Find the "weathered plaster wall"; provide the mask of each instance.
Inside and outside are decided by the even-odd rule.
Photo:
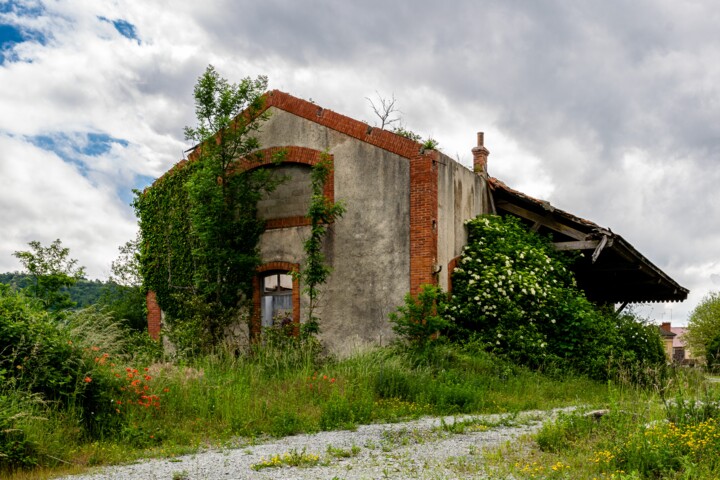
[[[464,221],[490,211],[487,190],[487,184],[483,178],[445,155],[442,155],[439,162],[438,181],[438,254],[437,263],[443,267],[439,275],[440,286],[447,291],[448,285],[448,263],[454,258],[461,254],[463,246],[467,243],[467,234]]]
[[[307,215],[308,209],[312,192],[310,175],[311,171],[310,165],[286,163],[278,166],[264,167],[272,170],[274,178],[285,180],[274,190],[266,194],[258,203],[258,213],[261,218],[268,219],[273,219]]]
[[[326,239],[326,256],[334,272],[322,291],[318,313],[321,319],[322,338],[333,352],[341,353],[365,343],[386,343],[393,336],[387,315],[402,303],[403,297],[409,290],[409,163],[407,159],[276,108],[269,108],[271,115],[257,136],[263,148],[292,145],[327,151],[334,156],[335,176],[335,199],[346,204],[346,214],[332,225]],[[283,261],[304,263],[302,244],[308,231],[306,226],[268,230],[261,239],[260,248],[264,261]]]

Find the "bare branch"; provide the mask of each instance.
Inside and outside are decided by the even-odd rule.
[[[401,119],[399,115],[401,113],[396,106],[396,99],[393,94],[390,98],[382,97],[376,90],[377,99],[378,103],[376,104],[371,98],[367,97],[366,98],[370,104],[372,109],[376,116],[380,119],[380,123],[379,127],[383,130],[386,126],[388,127],[395,123],[400,121]]]

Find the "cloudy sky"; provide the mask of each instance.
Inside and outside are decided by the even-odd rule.
[[[192,86],[209,63],[232,82],[247,76],[268,75],[271,86],[361,120],[376,121],[365,97],[395,96],[406,127],[438,141],[443,152],[469,165],[477,131],[485,131],[490,173],[511,186],[618,232],[691,292],[688,302],[654,305],[643,310],[655,320],[682,322],[707,292],[720,289],[720,167],[720,11],[713,0],[565,1],[561,0],[351,1],[324,0],[198,1],[0,0],[0,273],[21,268],[12,253],[36,239],[46,244],[59,237],[92,278],[105,278],[119,246],[135,236],[136,222],[130,204],[133,188],[143,188],[183,156],[183,126],[193,124]]]

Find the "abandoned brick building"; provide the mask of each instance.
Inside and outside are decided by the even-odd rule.
[[[303,241],[308,236],[309,220],[305,216],[310,199],[310,170],[326,151],[334,167],[324,195],[343,202],[347,212],[330,226],[325,242],[325,255],[333,274],[324,286],[317,314],[321,320],[321,338],[331,350],[340,351],[351,345],[387,342],[393,335],[387,315],[402,303],[405,293],[417,293],[421,285],[433,282],[449,290],[450,274],[466,242],[465,221],[485,212],[519,216],[535,231],[551,232],[558,248],[588,251],[576,270],[578,282],[593,302],[616,303],[684,300],[689,292],[650,262],[619,235],[511,189],[487,174],[488,153],[481,132],[473,149],[473,171],[438,151],[424,149],[420,143],[328,110],[277,90],[267,93],[265,107],[270,115],[257,134],[266,161],[256,168],[274,168],[289,179],[258,204],[259,213],[268,222],[259,246],[263,262],[255,278],[254,309],[251,332],[271,324],[278,311],[287,312],[295,323],[303,321],[303,298],[298,280],[287,273],[302,268],[304,260]],[[148,324],[150,333],[157,338],[161,325],[161,311],[152,292],[148,294]],[[271,162],[272,154],[282,149],[288,152],[280,166]]]

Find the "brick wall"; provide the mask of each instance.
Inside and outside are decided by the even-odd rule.
[[[434,270],[437,258],[438,243],[437,226],[438,202],[438,166],[437,162],[439,155],[435,150],[425,153],[420,153],[410,159],[410,293],[414,295],[418,293],[422,284],[437,284],[437,276]]]
[[[156,293],[153,291],[149,291],[146,296],[148,331],[149,335],[156,341],[160,338],[162,316],[162,312],[158,303],[157,302]]]

